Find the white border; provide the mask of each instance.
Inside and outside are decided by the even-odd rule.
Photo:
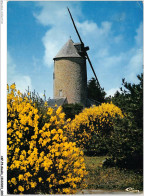
[[[0,64],[1,68],[0,77],[0,120],[0,155],[3,156],[3,164],[4,162],[3,169],[3,195],[7,195],[7,144],[7,108],[7,86],[6,88],[7,82],[7,2],[8,0],[0,0],[0,26],[1,24],[0,33]],[[136,0],[142,2],[143,2],[143,21],[144,19],[144,0]],[[143,40],[143,51],[144,49],[144,38]],[[144,22],[143,24],[143,34],[144,32]],[[102,1],[100,0],[90,0],[93,1]],[[23,1],[21,0],[12,0],[14,1]],[[1,186],[1,177],[0,179],[0,188]],[[41,1],[39,0],[30,0],[33,1]],[[129,1],[137,1],[135,0],[126,0]],[[113,1],[120,1],[118,0],[110,0]],[[51,1],[49,0],[42,0],[45,1]],[[101,0],[104,1],[110,1],[108,0]],[[144,63],[144,57],[143,59],[143,65]],[[29,0],[23,0],[26,1],[31,1]],[[84,1],[89,1],[87,0],[82,0]],[[0,170],[0,175],[1,173],[1,168]],[[61,0],[56,0],[59,1],[63,1]],[[75,0],[70,0],[73,1],[77,1]],[[122,1],[126,1],[124,0],[119,0]],[[143,70],[144,72],[144,68],[143,66]],[[143,140],[144,142],[144,137]],[[69,0],[65,0],[67,1]]]
[[[2,2],[1,0],[1,82],[0,80],[1,86],[1,125],[1,156],[3,156],[3,178],[3,195],[7,195],[7,144],[6,146],[7,142],[7,109],[6,111],[7,105],[7,95],[6,88],[7,90],[6,84],[7,86],[7,1],[3,0]]]

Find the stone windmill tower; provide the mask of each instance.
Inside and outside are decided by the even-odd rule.
[[[66,99],[68,103],[82,103],[85,107],[87,104],[87,74],[86,61],[87,59],[89,63],[96,79],[99,86],[100,86],[99,82],[96,75],[89,57],[87,53],[87,50],[89,50],[89,47],[85,47],[80,36],[73,19],[69,9],[68,7],[68,11],[70,15],[73,24],[80,41],[80,43],[75,43],[70,39],[62,48],[54,58],[54,72],[53,76],[54,84],[54,99],[49,101],[50,105],[54,105],[55,102],[58,105],[62,105]]]
[[[86,58],[83,52],[81,47],[82,47],[81,43],[75,44],[70,38],[68,41],[62,48],[54,58],[54,72],[53,76],[54,84],[54,99],[67,98],[68,103],[81,103],[86,106],[87,96],[87,79],[86,62]]]

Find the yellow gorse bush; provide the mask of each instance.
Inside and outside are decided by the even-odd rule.
[[[84,177],[86,174],[86,170],[83,156],[83,152],[78,149],[75,142],[68,142],[67,137],[65,137],[63,132],[65,124],[65,120],[64,119],[65,115],[62,111],[62,108],[60,107],[55,111],[54,109],[48,108],[45,118],[49,120],[45,123],[42,127],[39,121],[41,115],[33,103],[26,97],[22,97],[22,94],[16,90],[15,84],[6,87],[8,91],[7,98],[7,140],[8,138],[7,147],[7,159],[8,181],[8,189],[9,193],[13,194],[26,193],[39,193],[37,192],[53,194],[58,193],[63,193],[68,194],[75,193],[77,189],[81,186],[85,186],[84,181]]]
[[[102,136],[106,135],[107,138],[113,126],[113,119],[115,119],[117,117],[123,118],[124,117],[121,110],[118,107],[111,103],[103,103],[99,106],[94,106],[90,108],[85,108],[82,112],[75,116],[75,119],[71,121],[71,123],[67,126],[68,136],[69,134],[71,138],[75,138],[75,140],[78,146],[88,149],[89,150],[94,144],[96,147],[96,143],[100,137],[100,135]]]

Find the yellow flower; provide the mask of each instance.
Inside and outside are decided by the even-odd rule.
[[[28,184],[26,187],[26,190],[29,190],[30,188],[30,186]]]
[[[63,193],[70,194],[74,193],[75,185],[75,176],[78,177],[77,183],[82,184],[85,173],[85,166],[82,153],[79,148],[76,147],[76,143],[69,142],[65,134],[65,130],[67,129],[69,121],[64,120],[65,115],[62,111],[62,106],[57,109],[47,108],[49,109],[44,108],[44,111],[38,110],[36,105],[33,101],[28,98],[29,94],[24,97],[18,90],[17,92],[14,83],[7,95],[7,112],[8,116],[7,135],[8,133],[7,142],[7,157],[8,163],[7,167],[10,175],[8,175],[8,181],[9,185],[13,188],[14,192],[12,193],[27,193],[29,189],[31,192],[37,185],[37,180],[39,183],[48,183],[48,189],[49,193],[53,194],[53,190],[56,189],[59,184],[63,185],[58,189],[57,189],[57,193]],[[39,177],[41,170],[48,174],[45,182],[44,181],[43,177]],[[66,188],[68,183],[70,187],[63,189],[65,186]],[[44,121],[39,121],[45,116]],[[74,164],[77,168],[74,172]],[[10,176],[14,174],[15,174],[15,178]],[[42,127],[43,122],[47,122]],[[15,170],[19,170],[18,174]]]
[[[71,120],[71,118],[67,119],[67,122],[70,122]]]
[[[63,193],[69,194],[70,192],[71,191],[67,188],[64,188],[63,191]]]
[[[16,86],[15,84],[12,84],[10,87],[11,90],[15,90]]]
[[[38,177],[39,182],[43,181],[42,180],[41,176],[39,179]]]
[[[31,187],[34,188],[36,187],[37,183],[35,182],[31,182]]]
[[[18,153],[20,149],[19,148],[15,148],[15,153]]]
[[[47,114],[50,115],[52,115],[53,111],[53,109],[52,108],[48,108]]]
[[[46,102],[45,100],[44,106],[48,106],[47,100]]]
[[[51,132],[51,134],[53,134],[57,133],[56,129],[52,129]]]
[[[18,190],[14,189],[14,193],[17,193],[17,191]]]
[[[18,178],[19,180],[19,181],[24,179],[24,177],[21,173]]]
[[[47,178],[46,181],[50,182],[50,178]]]
[[[24,188],[22,186],[18,186],[18,190],[21,192],[24,192]]]
[[[65,183],[63,182],[65,181],[61,180],[59,181],[59,185],[61,185]]]
[[[74,120],[73,120],[69,123],[66,124],[68,125],[64,128],[67,130],[67,134],[69,134],[72,139],[74,136],[76,141],[77,139],[77,144],[82,148],[89,145],[90,142],[93,142],[93,135],[96,134],[96,135],[100,134],[103,130],[105,131],[109,129],[109,128],[113,126],[112,120],[117,116],[118,116],[121,118],[123,118],[124,117],[121,110],[118,107],[111,103],[104,103],[99,106],[94,106],[90,108],[86,108],[78,115],[76,115]]]
[[[18,137],[19,135],[19,138],[22,138],[22,133],[19,133]]]
[[[56,114],[59,115],[61,113],[62,109],[61,105],[56,111]],[[56,105],[55,107],[57,107]]]
[[[12,178],[11,180],[11,184],[12,182],[15,186],[17,183],[16,178]]]

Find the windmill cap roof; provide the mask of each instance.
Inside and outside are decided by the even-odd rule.
[[[80,58],[81,57],[78,52],[75,46],[73,45],[75,45],[73,41],[71,40],[73,39],[69,39],[67,42],[57,54],[54,58],[54,59],[64,57],[79,57]]]

